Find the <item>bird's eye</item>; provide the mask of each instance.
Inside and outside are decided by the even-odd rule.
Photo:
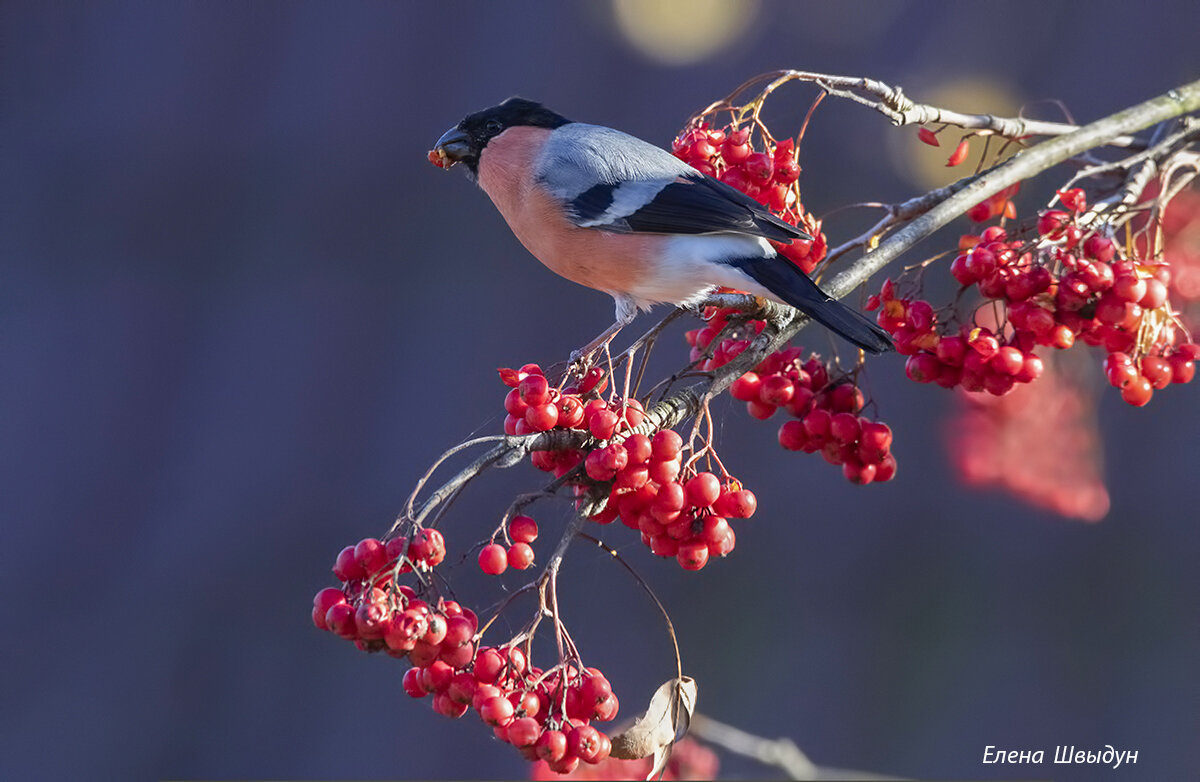
[[[501,132],[502,126],[500,122],[496,120],[489,120],[484,127],[489,136],[495,135]]]

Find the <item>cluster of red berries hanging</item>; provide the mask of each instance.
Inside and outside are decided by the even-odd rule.
[[[591,368],[580,382],[559,390],[552,388],[538,366],[530,363],[519,370],[501,369],[501,380],[512,388],[505,400],[507,433],[520,434],[563,428],[588,432],[598,444],[588,451],[573,449],[532,451],[531,462],[540,469],[561,476],[583,463],[584,473],[575,484],[580,495],[598,488],[607,492],[605,507],[588,518],[604,525],[617,519],[641,533],[643,543],[660,557],[674,557],[685,570],[700,570],[713,557],[723,557],[735,548],[736,537],[727,519],[751,517],[757,505],[754,495],[732,477],[697,471],[694,465],[684,465],[682,436],[667,428],[653,435],[627,433],[644,422],[644,409],[636,399],[609,402],[599,397],[608,382],[601,368]],[[487,545],[480,556],[480,567],[493,574],[526,559],[520,541],[506,550],[498,542]]]
[[[362,650],[408,659],[412,666],[403,677],[403,689],[414,698],[431,696],[433,711],[454,719],[473,709],[499,739],[513,745],[529,760],[544,760],[556,773],[570,773],[582,762],[595,764],[607,759],[612,743],[591,721],[612,721],[620,707],[607,679],[599,670],[564,664],[547,671],[533,666],[520,645],[480,647],[476,614],[454,601],[426,602],[410,585],[397,583],[397,576],[411,572],[430,573],[446,556],[444,540],[436,530],[421,529],[410,540],[400,536],[385,542],[369,537],[339,553],[332,571],[343,586],[323,589],[314,596],[312,618],[316,627],[352,641]],[[536,523],[527,517],[514,517],[508,530],[524,547],[537,537]]]
[[[991,226],[960,241],[960,253],[951,264],[951,273],[964,288],[973,286],[997,308],[997,329],[967,323],[957,328],[942,319],[929,302],[913,297],[898,297],[894,280],[886,280],[880,294],[870,297],[867,309],[878,310],[877,322],[892,334],[898,352],[909,356],[905,371],[913,381],[1005,395],[1018,384],[1035,381],[1043,371],[1043,361],[1034,351],[1039,346],[1068,349],[1078,340],[1106,349],[1104,368],[1109,381],[1130,405],[1146,405],[1156,390],[1191,381],[1200,348],[1186,340],[1168,296],[1172,268],[1165,262],[1145,263],[1131,257],[1101,229],[1084,229],[1079,218],[1087,209],[1083,190],[1076,188],[1058,193],[1065,210],[1046,210],[1038,218],[1035,236],[1011,235],[1002,226]],[[948,320],[952,322],[960,313],[951,311]]]
[[[748,348],[752,339],[760,333],[766,325],[765,321],[752,319],[739,323],[744,316],[737,310],[723,308],[707,307],[701,315],[706,324],[704,327],[687,331],[684,336],[690,348],[689,362],[702,371],[712,371],[730,362]],[[736,328],[725,330],[733,318]],[[714,346],[713,341],[723,334],[722,339]]]
[[[675,430],[665,429],[656,432],[653,438],[638,434],[592,451],[584,462],[588,477],[602,485],[611,483],[605,507],[588,518],[605,525],[619,518],[624,525],[639,531],[644,544],[657,556],[674,557],[685,570],[701,570],[712,557],[724,557],[735,548],[736,536],[728,520],[750,518],[757,508],[756,496],[734,478],[697,470],[694,459],[685,464],[683,460],[683,439]]]
[[[750,126],[738,127],[731,124],[719,129],[711,129],[707,123],[702,123],[685,131],[674,140],[672,150],[677,157],[703,173],[710,175],[743,192],[768,208],[783,220],[804,230],[814,238],[810,240],[795,240],[789,243],[771,242],[778,252],[793,262],[806,273],[810,273],[825,256],[827,248],[826,236],[821,232],[821,222],[805,211],[801,201],[798,184],[800,169],[796,159],[795,142],[790,138],[776,143],[767,136],[762,141],[763,151],[755,151]]]
[[[608,385],[608,377],[601,367],[591,367],[581,380],[560,390],[552,386],[537,364],[526,364],[518,370],[503,368],[499,370],[502,382],[511,388],[503,403],[507,414],[504,425],[505,434],[526,435],[558,429],[585,431],[598,441],[608,441],[618,434],[641,424],[644,419],[644,410],[639,400],[609,401],[601,397]],[[531,460],[536,468],[561,476],[575,467],[584,459],[584,450],[571,448],[552,451],[536,450],[531,453]]]
[[[531,545],[538,537],[538,527],[536,521],[529,516],[519,515],[513,517],[508,524],[508,537],[512,542],[507,547],[494,541],[484,546],[479,555],[478,562],[482,571],[490,575],[499,575],[510,567],[517,570],[526,570],[534,563],[534,552]]]
[[[892,432],[888,425],[860,416],[865,400],[852,374],[840,372],[836,366],[812,353],[804,360],[802,347],[788,347],[766,356],[755,368],[736,379],[730,388],[731,396],[746,403],[748,415],[764,421],[781,409],[794,418],[782,424],[778,434],[779,443],[787,450],[820,453],[831,464],[841,466],[846,479],[859,485],[892,480],[896,471],[896,460],[891,452]],[[709,308],[704,314],[706,327],[686,332],[685,337],[691,347],[691,360],[703,369],[710,370],[726,364],[745,350],[751,339],[765,327],[764,321],[750,320],[727,332],[729,321],[741,315],[733,309]],[[712,343],[723,332],[728,334],[714,347]]]
[[[435,663],[426,669],[412,668],[404,675],[404,690],[415,699],[433,695],[433,709],[454,719],[473,709],[499,740],[514,746],[527,761],[544,761],[555,774],[569,774],[581,763],[598,764],[608,759],[612,744],[608,735],[590,723],[611,721],[618,713],[619,703],[606,677],[597,669],[566,664],[548,672],[530,664],[521,646],[482,647],[469,670],[454,670]]]
[[[407,658],[419,669],[440,661],[455,668],[467,667],[474,658],[475,648],[472,641],[478,624],[474,613],[455,602],[438,600],[433,606],[420,598],[412,587],[397,582],[398,576],[415,571],[422,574],[430,573],[446,557],[446,546],[442,534],[435,529],[420,529],[411,538],[397,537],[385,542],[370,537],[343,549],[335,561],[333,573],[342,583],[341,588],[325,588],[315,595],[312,619],[317,627],[352,641],[365,652],[384,652],[396,658]]]

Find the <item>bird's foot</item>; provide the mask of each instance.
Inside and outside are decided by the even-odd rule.
[[[572,373],[581,374],[591,367],[590,355],[581,348],[572,351],[568,359],[568,371]]]

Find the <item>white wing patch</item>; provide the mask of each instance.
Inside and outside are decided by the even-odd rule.
[[[667,180],[637,181],[626,181],[613,191],[613,202],[604,212],[595,218],[579,223],[580,227],[595,227],[609,225],[636,212],[654,199],[663,188],[675,181],[675,179]]]

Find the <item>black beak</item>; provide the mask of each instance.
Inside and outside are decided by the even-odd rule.
[[[465,132],[456,126],[445,132],[436,143],[434,150],[440,153],[453,164],[473,155],[470,138]]]

